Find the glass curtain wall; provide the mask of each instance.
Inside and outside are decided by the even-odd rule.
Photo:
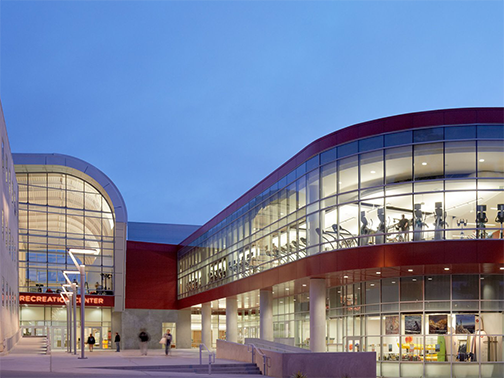
[[[386,377],[449,377],[456,376],[479,377],[502,377],[504,372],[504,275],[431,275],[381,279],[328,288],[326,318],[327,325],[326,338],[327,351],[337,352],[360,351],[376,351],[378,375]],[[292,296],[276,297],[273,302],[274,336],[276,341],[309,349],[309,305],[308,292]]]
[[[67,253],[68,248],[95,249],[101,252],[96,256],[77,256],[78,262],[86,264],[86,294],[113,295],[114,253],[114,228],[115,222],[113,210],[107,200],[97,189],[84,180],[68,174],[56,173],[18,173],[19,193],[19,288],[20,292],[59,292],[65,280],[62,274],[62,270],[75,270],[74,264]]]
[[[179,299],[316,253],[363,246],[398,242],[503,238],[504,210],[504,126],[467,126],[437,127],[381,135],[335,147],[311,158],[217,225],[179,252]]]

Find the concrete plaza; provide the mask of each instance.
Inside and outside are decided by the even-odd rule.
[[[0,378],[42,377],[69,377],[80,378],[96,376],[133,378],[138,377],[201,377],[205,376],[233,378],[251,376],[247,374],[211,374],[171,372],[160,370],[156,371],[152,368],[173,365],[199,365],[199,350],[181,350],[173,349],[171,355],[165,356],[163,348],[149,350],[147,356],[140,356],[140,349],[132,350],[122,350],[118,353],[113,350],[96,350],[89,352],[86,348],[85,359],[79,359],[80,353],[78,349],[78,355],[69,354],[65,351],[56,350],[48,354],[41,354],[41,340],[37,338],[22,338],[16,347],[8,354],[0,356]],[[216,364],[238,364],[238,362],[224,359],[217,359]],[[208,362],[208,353],[204,352],[203,363]]]

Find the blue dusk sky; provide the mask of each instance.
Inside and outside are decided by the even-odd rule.
[[[93,164],[113,180],[125,198],[130,221],[191,224],[205,223],[312,141],[336,130],[360,122],[398,114],[444,108],[504,106],[504,10],[502,1],[83,1],[4,1],[0,1],[0,93],[12,152],[69,154]]]

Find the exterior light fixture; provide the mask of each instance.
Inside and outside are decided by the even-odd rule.
[[[81,324],[81,334],[80,341],[81,355],[78,359],[84,359],[86,358],[84,354],[85,352],[85,289],[84,291],[85,283],[85,264],[79,264],[75,258],[74,254],[90,255],[95,255],[95,256],[99,254],[99,250],[89,249],[76,249],[72,248],[67,250],[72,260],[80,275],[80,292],[81,302],[80,306],[81,314],[80,320]],[[69,279],[66,277],[67,281]],[[76,318],[75,321],[76,324]]]

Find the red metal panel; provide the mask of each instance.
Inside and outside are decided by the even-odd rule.
[[[504,121],[504,109],[502,108],[480,108],[482,109],[477,109],[477,119],[478,123],[503,123]]]
[[[477,123],[477,116],[478,114],[476,109],[457,109],[457,111],[451,110],[446,110],[444,113],[445,124],[449,125],[452,124],[476,123]]]
[[[161,309],[177,309],[177,291],[177,251],[180,247],[175,245],[128,241],[127,246],[126,271],[126,308]]]
[[[363,123],[358,126],[358,130],[359,138],[363,138],[383,133],[384,127],[384,123],[381,119],[376,121],[372,121]]]

